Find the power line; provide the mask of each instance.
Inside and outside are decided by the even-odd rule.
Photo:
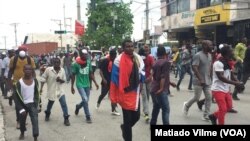
[[[135,1],[137,0],[133,0],[129,1],[132,3],[133,2],[140,4],[147,4],[145,2]],[[149,3],[153,3],[160,2],[162,1],[149,1]]]
[[[138,10],[144,5],[141,4],[140,6],[135,9],[132,13],[133,15],[136,11],[137,13],[137,9]]]
[[[15,38],[15,44],[17,48],[17,25],[20,23],[14,23],[10,24],[10,25],[14,26]]]

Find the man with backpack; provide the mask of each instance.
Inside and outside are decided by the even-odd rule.
[[[34,75],[35,77],[35,70],[34,72],[35,66],[35,64],[34,59],[27,55],[27,50],[29,49],[25,46],[23,45],[19,47],[17,51],[18,53],[10,59],[9,67],[9,71],[8,78],[10,82],[12,79],[12,84],[15,84],[18,80],[24,76],[23,68],[26,64],[30,64],[32,66]],[[16,118],[17,124],[16,128],[18,129],[20,128],[19,119],[19,111],[18,111],[16,106],[15,105],[16,111]],[[12,96],[10,99],[10,105],[12,105]]]

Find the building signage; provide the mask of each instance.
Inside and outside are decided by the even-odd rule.
[[[170,17],[170,21],[171,29],[187,28],[189,28],[193,26],[194,24],[194,11],[187,11],[189,12],[185,12],[171,15]]]
[[[196,11],[195,18],[195,26],[205,25],[209,24],[218,23],[227,23],[229,22],[230,12],[229,10],[224,10],[221,4],[216,6],[209,7],[207,8],[199,9]],[[231,6],[229,5],[224,5],[224,8],[228,6]]]
[[[201,23],[206,23],[213,22],[220,21],[220,14],[215,14],[217,15],[212,15],[201,17]]]

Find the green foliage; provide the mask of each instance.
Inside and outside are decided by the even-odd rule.
[[[122,42],[124,38],[129,37],[131,36],[133,28],[133,16],[129,7],[129,4],[122,3],[108,4],[104,2],[107,0],[95,0],[96,4],[91,3],[88,9],[88,13],[85,15],[88,16],[88,23],[86,31],[83,37],[82,38],[83,42],[87,44],[92,49],[99,49],[102,47],[109,48],[107,47],[121,45]]]

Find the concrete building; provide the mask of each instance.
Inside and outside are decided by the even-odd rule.
[[[188,40],[195,43],[200,39],[207,39],[212,40],[215,44],[226,43],[234,45],[243,37],[250,39],[250,0],[161,0],[161,20],[163,31],[168,33],[168,40],[178,40],[181,46],[183,42]]]

